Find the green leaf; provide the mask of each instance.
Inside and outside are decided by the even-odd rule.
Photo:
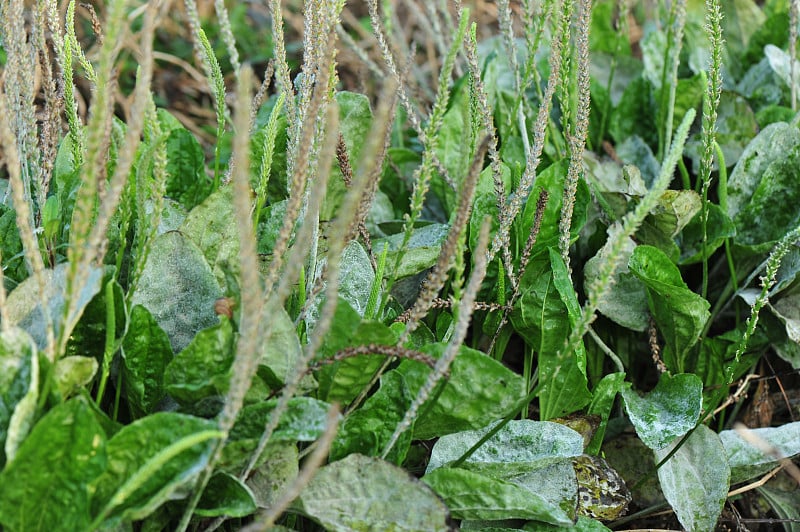
[[[42,272],[44,281],[44,293],[39,293],[40,287],[38,281],[31,276],[15,288],[8,296],[6,306],[11,324],[28,331],[39,349],[43,349],[47,346],[46,322],[41,304],[42,299],[47,302],[47,308],[53,323],[56,338],[58,338],[63,325],[62,321],[65,305],[66,280],[70,264],[62,263],[51,269],[47,269]],[[101,289],[104,269],[90,266],[84,276],[86,283],[80,292],[75,295],[75,309],[70,320],[79,318],[89,303]]]
[[[598,521],[584,516],[579,516],[576,522],[569,528],[575,532],[609,532],[611,530]],[[559,532],[563,530],[563,527],[534,521],[529,521],[521,530],[528,532]]]
[[[54,377],[57,388],[62,397],[68,397],[74,395],[78,390],[92,381],[97,372],[99,365],[97,361],[94,357],[75,356],[68,356],[57,360],[54,369]]]
[[[16,214],[15,209],[0,205],[0,251],[2,254],[4,272],[4,276],[8,279],[18,283],[23,281],[28,276],[23,253],[23,246],[16,223]]]
[[[277,427],[270,438],[270,442],[294,441],[304,441],[308,442],[317,440],[325,431],[329,404],[309,397],[295,397],[290,400],[287,410],[283,413]],[[271,417],[278,400],[271,400],[245,406],[241,411],[237,420],[230,434],[230,440],[251,440],[258,441]]]
[[[659,384],[648,394],[642,398],[628,387],[624,388],[620,392],[624,400],[627,413],[641,440],[649,447],[654,450],[662,449],[676,439],[694,428],[700,416],[702,404],[702,383],[698,377],[693,374],[680,374],[672,377],[665,373],[660,376]]]
[[[213,182],[206,176],[203,150],[199,143],[189,131],[181,127],[170,130],[166,143],[167,162],[166,169],[167,175],[166,192],[167,196],[180,202],[186,210],[190,210],[204,200],[213,191]]]
[[[232,475],[222,472],[216,472],[209,481],[197,505],[194,514],[204,517],[216,517],[223,516],[235,518],[244,517],[255,512],[257,508],[253,494],[249,488]]]
[[[592,400],[588,408],[588,414],[598,415],[601,419],[600,423],[585,451],[588,455],[597,455],[603,442],[607,425],[617,394],[621,392],[624,386],[624,381],[626,374],[622,372],[606,374],[595,388],[592,395]]]
[[[382,530],[411,531],[449,531],[447,508],[428,486],[413,478],[404,470],[379,459],[353,454],[346,458],[321,468],[313,479],[303,491],[296,503],[305,514],[310,516],[329,530]]]
[[[547,421],[511,420],[464,461],[461,467],[481,472],[494,477],[511,477],[583,454],[583,437],[577,432],[562,424]],[[434,445],[428,465],[427,472],[443,467],[459,458],[482,438],[492,427],[486,427],[481,429],[460,432],[443,436]]]
[[[733,220],[737,230],[736,243],[757,251],[767,251],[776,241],[800,223],[800,211],[784,207],[800,203],[800,184],[796,178],[800,168],[800,130],[786,123],[774,123],[763,129],[744,151],[728,181],[728,213]]]
[[[557,260],[550,256],[542,255],[530,261],[520,284],[520,297],[511,315],[511,321],[515,329],[537,353],[539,359],[541,419],[549,419],[573,412],[586,405],[591,399],[585,375],[585,353],[580,348],[577,353],[566,353],[562,352],[571,328],[568,310],[556,286],[551,260]],[[569,277],[562,271],[559,283],[566,289]],[[577,301],[571,301],[575,316]],[[579,361],[583,352],[583,368]]]
[[[720,431],[719,435],[728,458],[731,470],[731,483],[743,482],[762,475],[777,466],[779,461],[775,456],[765,454],[763,451],[741,437],[735,430]],[[766,443],[784,457],[793,458],[800,454],[800,422],[792,422],[779,427],[770,427],[751,429],[754,438]]]
[[[669,460],[659,468],[658,473],[663,492],[684,528],[690,531],[702,531],[713,530],[720,515],[728,493],[731,470],[726,459],[723,446],[718,435],[704,425],[699,425]],[[673,449],[676,443],[655,452],[657,462],[663,460]]]
[[[0,474],[0,522],[7,531],[87,530],[91,521],[90,506],[91,483],[101,474],[106,466],[106,437],[86,397],[78,396],[53,408],[38,422],[20,448],[15,457]]]
[[[641,120],[642,116],[657,117],[657,109],[651,93],[653,87],[643,74],[629,83],[626,87],[619,104],[612,113],[609,128],[609,133],[616,142],[621,142],[634,135],[643,139],[647,145],[653,146],[657,144],[658,140],[656,128],[652,127],[652,121]]]
[[[108,441],[106,448],[108,465],[106,471],[96,481],[92,505],[97,521],[103,521],[107,527],[121,521],[143,519],[165,502],[185,493],[208,462],[213,447],[211,440],[222,437],[213,421],[176,413],[159,412],[136,421],[124,427]]]
[[[179,230],[185,236],[191,240],[202,252],[208,264],[212,269],[217,280],[221,286],[225,287],[225,276],[222,268],[230,268],[233,272],[238,272],[239,237],[236,222],[236,214],[233,209],[233,186],[223,186],[214,192],[199,205],[189,212]]]
[[[628,268],[647,285],[649,309],[667,343],[663,355],[664,362],[671,371],[680,372],[691,369],[690,350],[696,343],[710,314],[708,310],[711,304],[700,296],[689,290],[682,278],[679,270],[663,252],[651,246],[637,246],[629,260]]]
[[[125,302],[125,295],[121,285],[114,278],[115,273],[114,268],[105,268],[102,286],[107,287],[111,283],[112,302],[107,296],[107,290],[100,290],[86,306],[80,319],[69,338],[66,348],[66,354],[73,356],[94,356],[100,361],[105,353],[109,310],[109,303],[113,304],[115,330],[113,336],[115,342],[121,339],[124,333],[127,320]]]
[[[199,248],[188,238],[178,232],[168,232],[156,238],[147,259],[138,287],[131,300],[132,305],[142,305],[149,311],[157,323],[167,334],[174,352],[178,352],[185,348],[198,331],[217,324],[219,320],[214,311],[214,302],[223,295],[212,271]]]
[[[411,404],[412,398],[401,374],[396,371],[390,371],[381,377],[379,389],[357,410],[347,416],[340,426],[336,438],[331,446],[330,460],[335,461],[355,453],[367,456],[379,456],[393,434],[396,426],[400,423]],[[400,465],[404,462],[406,454],[411,443],[412,432],[406,430],[387,458],[389,462]]]
[[[455,518],[464,519],[533,519],[567,527],[572,524],[572,519],[559,507],[550,503],[537,494],[509,482],[494,479],[476,472],[463,469],[439,468],[425,475],[422,480],[432,488],[445,502]]]
[[[427,401],[421,408],[422,415],[414,423],[414,439],[427,439],[463,430],[479,428],[507,415],[524,395],[524,385],[522,377],[480,352],[462,345],[450,369],[450,377],[444,383],[440,393]],[[404,377],[412,396],[416,395],[428,377],[431,369],[423,363],[405,359],[397,369]],[[422,351],[438,358],[446,348],[445,344],[436,343],[423,347]]]
[[[169,339],[146,308],[136,304],[132,309],[127,333],[123,341],[122,352],[123,389],[126,398],[134,416],[138,418],[153,412],[166,393],[164,389],[164,376],[166,368],[173,357]]]
[[[364,315],[368,303],[370,291],[375,279],[375,274],[368,254],[358,242],[352,241],[344,248],[340,262],[340,275],[338,291],[338,296],[349,304],[360,316]],[[313,328],[319,318],[319,312],[323,306],[324,294],[320,293],[311,307],[308,314],[307,321],[309,328]],[[327,259],[320,262],[319,268],[325,267]]]
[[[370,383],[373,375],[386,359],[384,355],[369,354],[350,357],[323,366],[316,374],[320,384],[319,396],[331,402],[349,403],[359,394],[363,387]],[[385,345],[394,345],[397,340],[397,333],[380,322],[360,322],[360,317],[345,300],[340,299],[333,321],[332,326],[327,335],[320,353],[321,357],[328,358],[349,347],[364,346],[370,344]]]
[[[218,325],[200,331],[185,349],[178,353],[166,367],[164,374],[164,388],[179,404],[190,405],[207,397],[224,395],[228,390],[231,376],[230,372],[234,358],[234,338],[232,326],[229,320],[223,317]]]
[[[36,403],[39,397],[38,388],[39,369],[37,349],[32,339],[25,331],[15,327],[0,332],[0,442],[3,446],[0,450],[0,466],[6,465],[7,460],[13,459],[20,445],[27,436],[33,422],[36,411]]]
[[[536,180],[536,188],[542,188],[548,192],[549,198],[542,216],[541,226],[532,252],[534,256],[544,251],[549,247],[557,247],[560,236],[558,227],[563,205],[563,194],[568,167],[568,161],[564,160],[552,164],[537,175]],[[513,235],[518,249],[523,249],[529,237],[534,224],[538,194],[538,190],[534,190],[528,198],[523,211],[513,225]],[[570,229],[571,241],[576,240],[587,219],[588,207],[591,202],[591,197],[588,186],[584,180],[579,180],[576,191],[572,223]]]
[[[733,222],[719,205],[708,201],[706,205],[708,216],[706,228],[705,256],[703,252],[703,238],[702,213],[695,215],[683,231],[679,238],[681,250],[680,265],[697,263],[710,256],[723,244],[725,240],[736,236],[736,228]]]

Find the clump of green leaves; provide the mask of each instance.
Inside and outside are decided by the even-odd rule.
[[[767,368],[778,367],[783,388],[796,386],[800,357],[798,286],[800,227],[800,161],[796,2],[672,2],[669,7],[633,7],[626,2],[555,0],[498,4],[498,35],[488,39],[486,15],[443,2],[407,2],[413,22],[401,21],[388,2],[368,1],[366,19],[358,21],[341,0],[305,1],[300,63],[285,30],[281,2],[269,1],[271,31],[263,47],[274,52],[260,88],[236,39],[242,13],[215,2],[218,28],[201,19],[196,3],[186,2],[187,22],[213,104],[213,142],[206,146],[169,111],[154,104],[154,41],[164,5],[113,2],[95,24],[97,46],[89,54],[76,29],[76,2],[69,0],[63,24],[53,3],[12,1],[0,6],[1,116],[0,236],[0,525],[4,530],[97,529],[197,530],[290,528],[447,530],[457,521],[465,528],[521,529],[567,527],[596,530],[646,518],[666,501],[685,530],[712,530],[726,503],[736,504],[740,483],[753,482],[800,453],[800,422],[751,409],[743,415],[740,400],[757,378],[763,402]],[[757,495],[782,519],[800,520],[798,495],[764,479]],[[116,83],[123,44],[137,41],[139,62],[133,87]],[[389,80],[360,94],[341,89],[357,65]],[[83,85],[92,88],[85,116],[74,92]],[[35,56],[40,66],[39,85],[27,65]],[[740,418],[764,427],[731,430]],[[117,115],[114,103],[124,99],[131,105]]]

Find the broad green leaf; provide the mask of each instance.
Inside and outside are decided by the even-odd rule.
[[[440,531],[449,530],[447,508],[427,485],[409,476],[408,472],[379,459],[353,454],[346,458],[328,465],[320,469],[295,502],[303,513],[310,516],[327,529],[339,531],[353,530]]]
[[[427,401],[421,408],[422,415],[414,422],[414,439],[427,439],[459,431],[479,428],[507,415],[524,395],[524,385],[522,377],[478,351],[462,346],[450,369],[450,377],[445,380],[440,393]],[[423,363],[405,359],[397,369],[403,374],[412,396],[416,395],[428,377],[431,369]],[[443,353],[446,345],[438,343],[428,345],[420,350],[437,358]]]
[[[536,188],[527,199],[524,210],[513,225],[512,232],[518,249],[523,249],[530,235],[534,222],[539,188],[546,190],[549,196],[542,218],[541,226],[533,250],[533,255],[543,252],[550,246],[557,247],[560,236],[558,226],[563,205],[563,197],[564,185],[568,167],[567,161],[565,160],[550,165],[536,176]],[[588,186],[584,180],[579,180],[576,191],[572,223],[570,228],[571,240],[575,240],[586,222],[588,210],[591,198]]]
[[[706,226],[705,256],[703,252],[703,239],[702,212],[695,215],[678,238],[681,250],[680,264],[693,264],[701,261],[705,257],[710,257],[724,242],[728,238],[733,238],[736,234],[736,228],[733,222],[721,207],[710,201],[706,203],[708,214]]]
[[[355,453],[367,456],[378,456],[389,441],[398,423],[402,421],[406,411],[411,405],[412,398],[401,374],[394,370],[382,375],[380,388],[358,409],[345,418],[340,426],[330,452],[330,460],[335,461]],[[411,442],[411,431],[406,431],[392,448],[387,460],[398,465],[402,465]]]
[[[368,140],[372,119],[369,100],[365,95],[346,91],[336,92],[335,100],[339,108],[339,118],[340,130],[347,146],[352,166],[355,168],[361,154],[361,150]]]
[[[397,278],[405,277],[419,273],[433,266],[437,260],[443,243],[450,227],[445,224],[431,224],[420,227],[414,228],[406,248],[402,253],[400,261],[395,272],[394,267],[398,258],[403,240],[403,234],[394,234],[384,239],[378,239],[373,242],[373,249],[383,249],[384,244],[388,245],[386,277],[393,276]]]
[[[293,441],[313,441],[319,438],[325,430],[329,405],[324,402],[308,397],[295,397],[290,400],[287,410],[281,415],[281,419],[271,437],[269,442]],[[266,401],[245,406],[241,411],[237,420],[230,434],[230,440],[259,440],[271,417],[278,400],[272,399]]]
[[[603,442],[607,425],[617,394],[620,393],[624,386],[625,373],[619,372],[605,375],[595,388],[592,395],[592,400],[588,408],[588,414],[599,415],[601,420],[599,425],[586,449],[586,453],[590,455],[597,455]]]
[[[800,223],[800,211],[784,207],[800,203],[800,184],[795,177],[800,170],[800,130],[786,123],[774,123],[763,129],[744,151],[728,181],[728,213],[735,223],[737,234],[734,242],[757,251],[766,251],[780,238]]]
[[[461,79],[452,90],[447,111],[444,115],[437,137],[436,153],[453,182],[460,183],[467,171],[475,148],[476,140],[473,136],[470,121],[470,106],[471,102],[469,84],[466,79]],[[448,214],[456,207],[457,197],[456,191],[441,178],[434,177],[430,187],[445,206],[445,210]]]
[[[128,331],[123,341],[122,354],[123,390],[133,414],[137,418],[153,412],[166,393],[164,389],[164,376],[166,368],[173,357],[169,339],[146,308],[140,305],[132,307]]]
[[[92,498],[92,508],[97,520],[103,519],[107,527],[121,521],[142,519],[168,500],[185,495],[187,488],[191,489],[192,483],[208,462],[213,447],[212,440],[221,437],[215,422],[177,413],[159,412],[133,422],[123,428],[109,440],[106,446],[108,468],[94,483],[95,492]]]
[[[229,320],[223,317],[219,324],[198,332],[186,348],[176,355],[167,365],[164,372],[164,389],[179,403],[189,405],[207,397],[225,394],[229,388],[230,372],[234,358],[234,336],[232,326]]]
[[[662,449],[674,440],[690,431],[696,424],[700,416],[702,404],[702,383],[698,377],[693,374],[681,374],[671,377],[667,374],[662,374],[656,387],[642,398],[629,387],[623,388],[621,392],[628,415],[642,441],[653,450]]]
[[[211,192],[213,188],[213,182],[206,176],[203,150],[199,143],[189,131],[181,127],[173,129],[169,132],[166,143],[167,163],[166,167],[167,175],[166,192],[167,196],[180,202],[186,210],[190,210],[203,201]]]
[[[90,506],[91,484],[106,468],[106,437],[86,397],[78,396],[51,409],[35,426],[18,451],[15,457],[0,474],[0,522],[7,531],[87,530],[91,521]]]
[[[705,425],[699,425],[668,461],[658,469],[658,475],[664,494],[684,528],[690,531],[704,531],[713,530],[720,515],[728,493],[731,471],[719,436]],[[659,450],[655,450],[656,460],[660,462],[670,453],[678,442]]]
[[[57,388],[62,397],[66,398],[73,395],[80,389],[91,382],[96,375],[99,365],[97,361],[94,357],[77,356],[68,356],[57,360],[54,369],[54,377]]]
[[[115,328],[114,335],[114,341],[119,341],[124,334],[127,320],[125,302],[125,294],[123,288],[114,278],[114,272],[113,268],[106,268],[101,290],[96,294],[86,306],[80,319],[69,338],[66,348],[66,355],[77,356],[93,356],[101,361],[106,348],[107,326],[110,308],[113,304]]]
[[[4,276],[9,279],[18,283],[28,277],[28,272],[25,265],[22,243],[16,223],[16,214],[15,209],[0,205],[0,251],[2,254],[2,265],[4,269]]]
[[[516,331],[521,334],[539,357],[540,395],[541,419],[549,419],[570,413],[586,405],[591,399],[585,375],[585,355],[582,369],[578,359],[579,353],[562,353],[571,328],[568,310],[556,287],[550,257],[546,255],[540,255],[529,263],[524,275],[520,281],[520,297],[511,315],[511,321]]]
[[[39,369],[37,349],[31,337],[22,329],[12,327],[0,333],[0,442],[3,446],[0,450],[0,467],[13,459],[20,445],[27,436],[36,414],[36,405],[39,395]]]
[[[727,455],[731,470],[731,483],[739,483],[760,476],[778,465],[779,460],[775,457],[767,454],[732,430],[721,431],[719,435]],[[764,442],[783,456],[787,458],[792,458],[800,454],[800,422],[794,422],[778,427],[755,428],[751,430],[752,435],[757,441]]]
[[[614,275],[614,282],[608,294],[599,302],[598,311],[605,316],[622,326],[636,331],[644,331],[649,325],[649,314],[647,300],[647,291],[641,280],[629,271],[627,264],[636,246],[633,241],[627,240],[624,244],[618,258],[622,261],[622,265],[617,269]],[[614,243],[609,238],[597,254],[587,261],[584,267],[584,289],[586,290],[599,280],[600,267],[603,262],[608,260],[609,247]]]
[[[214,311],[214,302],[223,295],[212,271],[199,248],[188,238],[178,232],[168,232],[156,238],[147,259],[137,290],[130,301],[132,305],[140,304],[148,310],[158,324],[167,334],[174,352],[178,352],[185,348],[198,331],[218,323],[218,318]]]
[[[39,349],[45,349],[47,342],[46,321],[40,302],[43,300],[47,302],[47,308],[53,323],[57,339],[63,326],[62,321],[65,305],[66,280],[70,264],[62,263],[51,269],[47,269],[42,272],[45,286],[43,294],[39,295],[39,284],[35,277],[30,277],[15,288],[8,296],[6,306],[11,324],[28,331]],[[82,289],[76,296],[75,310],[70,319],[78,319],[88,304],[101,289],[104,270],[90,265],[82,277],[87,280]]]
[[[583,438],[579,433],[564,425],[548,421],[512,420],[482,445],[463,463],[463,467],[493,476],[501,475],[507,477],[522,474],[532,469],[552,464],[563,460],[581,455],[583,451]],[[434,445],[428,465],[427,472],[443,467],[459,458],[474,445],[489,431],[491,426],[478,430],[469,430],[443,436]]]
[[[666,365],[672,372],[680,372],[690,369],[690,349],[695,345],[706,322],[710,318],[709,302],[687,288],[677,267],[659,250],[651,246],[636,246],[628,263],[629,269],[647,285],[649,309],[666,341],[663,358]]]
[[[223,472],[216,472],[209,481],[199,501],[194,513],[203,517],[212,517],[225,516],[234,518],[247,516],[255,512],[257,508],[253,494],[249,488],[235,477]]]
[[[582,318],[582,310],[570,276],[570,273],[561,255],[553,248],[548,248],[553,276],[553,283],[559,295],[567,310],[570,326],[575,327]],[[586,352],[582,343],[576,349],[574,354],[575,360],[581,372],[585,375],[586,371]]]
[[[661,88],[662,82],[662,77],[664,74],[664,64],[669,58],[667,49],[670,45],[665,30],[652,24],[641,40],[640,45],[642,52],[642,60],[644,67],[643,75],[658,92]]]
[[[185,236],[193,242],[202,252],[208,264],[212,269],[217,280],[221,286],[225,287],[225,276],[222,268],[228,267],[233,271],[238,271],[239,236],[236,221],[236,214],[233,209],[233,186],[223,186],[214,192],[199,205],[189,212],[179,230]]]
[[[319,384],[319,397],[331,402],[336,401],[346,404],[353,400],[370,381],[375,372],[387,358],[383,355],[365,354],[346,358],[323,366],[316,374]],[[346,348],[363,346],[368,344],[387,345],[394,345],[397,340],[397,333],[382,323],[376,322],[361,322],[360,316],[347,302],[340,298],[332,324],[320,351],[320,358],[330,358]]]
[[[473,471],[445,467],[437,469],[425,475],[422,480],[432,488],[445,502],[455,518],[464,519],[531,519],[563,526],[572,525],[572,520],[562,509],[529,490],[506,481],[498,480]]]

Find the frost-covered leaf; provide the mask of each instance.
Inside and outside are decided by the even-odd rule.
[[[628,415],[642,441],[653,450],[661,449],[693,428],[699,419],[702,405],[702,382],[695,374],[680,374],[672,377],[665,373],[661,375],[658,385],[648,394],[641,397],[629,387],[621,390]]]
[[[778,458],[766,454],[760,449],[744,439],[734,430],[721,431],[719,435],[727,455],[731,470],[731,483],[738,483],[762,475],[778,465]],[[770,427],[751,429],[752,436],[772,448],[783,457],[792,458],[800,454],[800,422],[792,422],[779,427]]]
[[[174,352],[179,352],[184,349],[199,330],[218,324],[218,318],[214,311],[214,302],[223,295],[213,273],[201,251],[191,240],[178,232],[168,232],[156,238],[149,254],[136,291],[131,300],[132,305],[140,304],[148,310],[158,324],[167,334]]]
[[[524,473],[528,470],[557,462],[565,458],[570,458],[581,455],[583,451],[583,437],[575,431],[559,423],[544,421],[539,422],[530,420],[512,420],[474,452],[461,466],[469,469],[507,475]],[[464,431],[443,436],[434,445],[427,469],[430,472],[459,458],[485,435],[491,427],[481,429]]]
[[[770,66],[780,78],[790,89],[793,84],[796,88],[800,88],[800,61],[794,59],[794,79],[792,79],[792,62],[790,54],[769,43],[764,49],[765,54]]]
[[[45,288],[44,294],[39,294],[39,284],[35,276],[28,277],[7,296],[6,307],[11,324],[27,331],[31,336],[40,350],[47,346],[46,321],[41,305],[42,300],[47,301],[47,309],[53,324],[55,336],[57,339],[63,325],[62,321],[65,305],[66,281],[70,265],[62,262],[53,269],[47,269],[42,272]],[[75,308],[70,321],[78,319],[86,307],[101,289],[104,269],[88,265],[86,272],[81,276],[87,280],[81,291],[76,296]]]
[[[39,367],[37,350],[32,338],[24,330],[11,326],[8,330],[0,331],[0,446],[0,467],[14,457],[19,446],[28,434],[36,412],[36,403],[39,396]]]
[[[719,436],[705,425],[699,425],[669,460],[659,468],[658,474],[664,495],[672,507],[682,525],[689,531],[702,531],[713,530],[720,515],[728,493],[731,471]],[[674,442],[671,446],[655,451],[656,460],[660,462],[670,453],[678,442]]]
[[[800,213],[797,209],[786,209],[786,205],[800,204],[800,182],[795,178],[800,170],[800,130],[790,124],[779,122],[765,127],[747,147],[736,165],[728,181],[728,213],[735,223],[737,234],[734,242],[757,251],[767,251],[774,242],[798,225]]]
[[[441,250],[441,246],[445,239],[449,230],[449,226],[445,224],[431,224],[414,229],[405,250],[401,253],[400,248],[403,241],[403,233],[395,234],[383,239],[379,239],[373,242],[373,249],[383,249],[384,243],[388,245],[386,277],[392,275],[397,278],[407,277],[421,272],[431,267],[435,264]],[[400,262],[395,271],[394,266],[400,256]]]
[[[305,514],[311,516],[328,530],[339,531],[359,530],[438,531],[448,530],[448,509],[427,485],[413,478],[404,470],[379,459],[352,454],[346,458],[323,467],[303,491],[296,503]]]
[[[259,367],[259,375],[265,376],[265,381],[272,387],[277,388],[282,385],[295,369],[297,361],[302,353],[302,348],[293,322],[285,309],[281,306],[276,307],[268,303],[264,307],[262,322],[267,330],[266,336],[262,342],[263,349]]]
[[[193,242],[202,252],[208,264],[213,271],[216,279],[220,286],[225,286],[225,267],[234,272],[238,271],[239,236],[236,221],[236,214],[233,208],[233,186],[223,186],[211,194],[199,205],[189,212],[179,230],[185,236]]]
[[[648,327],[649,315],[646,289],[642,281],[629,271],[627,264],[636,246],[633,241],[627,240],[618,256],[622,263],[621,267],[617,268],[614,277],[614,282],[608,294],[600,300],[598,308],[599,312],[613,321],[627,328],[638,331],[643,331]],[[613,241],[608,240],[595,256],[591,258],[586,262],[584,270],[584,287],[587,291],[592,284],[597,281],[601,266],[607,259],[608,251]]]

